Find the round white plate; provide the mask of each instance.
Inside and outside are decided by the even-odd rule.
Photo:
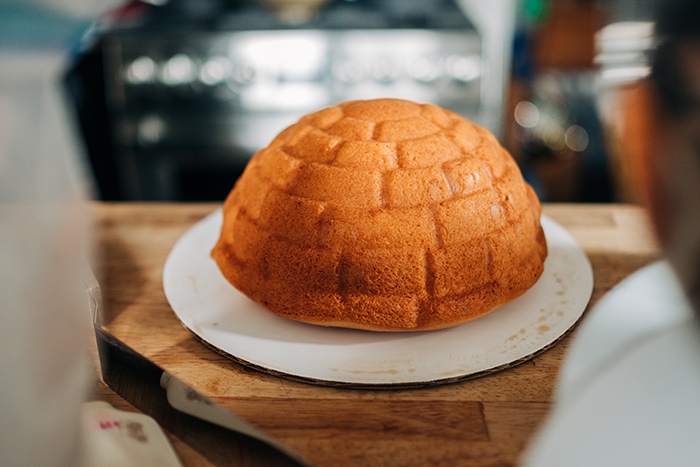
[[[551,346],[579,320],[589,301],[593,286],[593,274],[588,258],[568,232],[550,218],[542,216],[542,224],[548,244],[549,253],[542,276],[530,290],[514,301],[484,317],[450,329],[418,332],[389,333],[324,327],[296,322],[275,315],[250,300],[227,282],[210,256],[210,252],[218,238],[222,221],[222,210],[218,209],[197,223],[176,242],[165,263],[163,277],[165,294],[179,320],[203,342],[215,350],[239,362],[271,373],[321,384],[357,386],[419,386],[450,382],[499,370],[523,362]]]

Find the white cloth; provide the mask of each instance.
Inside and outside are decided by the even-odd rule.
[[[88,393],[92,370],[88,350],[90,323],[83,273],[89,250],[86,210],[73,183],[77,177],[76,153],[70,135],[56,77],[62,68],[62,60],[54,54],[8,52],[0,49],[0,209],[0,466],[43,466],[76,465],[79,445],[79,408]]]
[[[669,266],[663,262],[646,268],[629,278],[609,293],[582,323],[563,368],[552,414],[526,453],[523,464],[528,467],[569,466],[700,466],[700,332],[700,324],[694,320],[692,312]]]
[[[65,102],[60,80],[65,69],[67,51],[61,48],[77,30],[72,29],[81,22],[60,14],[62,0],[53,2],[50,9],[12,0],[0,2],[0,188],[0,466],[76,466],[80,447],[80,406],[88,394],[93,369],[89,352],[90,320],[85,289],[84,268],[90,253],[89,221],[85,204],[88,182]]]

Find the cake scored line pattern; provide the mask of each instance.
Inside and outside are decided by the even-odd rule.
[[[362,294],[410,298],[404,305],[416,308],[413,325],[429,319],[432,314],[460,313],[464,296],[482,297],[501,285],[494,283],[494,262],[503,267],[508,242],[493,243],[492,238],[503,238],[506,227],[529,225],[531,229],[511,235],[511,241],[517,241],[518,234],[537,235],[539,214],[532,209],[534,193],[523,183],[518,167],[490,133],[464,121],[461,117],[432,105],[408,103],[416,111],[406,119],[405,109],[400,109],[401,118],[391,120],[391,105],[385,119],[378,122],[363,120],[351,102],[306,116],[283,132],[249,163],[247,181],[241,181],[232,196],[240,196],[248,202],[237,214],[240,223],[247,224],[248,235],[267,239],[259,243],[266,255],[275,255],[280,243],[291,249],[321,250],[336,249],[334,253],[325,252],[333,264],[317,269],[316,274],[337,276],[337,280],[326,281],[333,289],[318,292],[339,295],[346,306]],[[403,277],[400,271],[373,271],[371,258],[382,259],[382,255],[397,257],[393,263],[409,270]],[[446,246],[464,245],[458,254],[447,254]],[[275,271],[263,268],[266,281],[274,280]],[[489,153],[495,147],[504,153],[496,160]],[[424,279],[419,288],[413,283],[418,275]],[[381,275],[394,274],[393,282],[382,279]],[[532,260],[528,255],[519,262],[525,264]],[[244,257],[235,256],[234,261],[250,261]],[[450,271],[449,278],[438,271]],[[542,254],[536,250],[527,255]],[[508,264],[514,269],[521,264]],[[268,209],[273,205],[283,209]]]

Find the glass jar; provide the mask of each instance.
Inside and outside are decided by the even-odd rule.
[[[645,80],[650,75],[649,53],[654,47],[654,22],[620,22],[607,25],[596,34],[596,62],[599,67],[597,97],[597,103],[600,120],[603,128],[609,167],[614,186],[614,200],[621,202],[639,202],[638,190],[631,175],[630,163],[637,158],[634,153],[651,146],[651,135],[642,129],[649,127],[639,120],[649,116],[647,104]]]

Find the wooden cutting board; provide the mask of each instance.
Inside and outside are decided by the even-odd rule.
[[[172,246],[185,231],[216,208],[216,204],[159,204],[101,203],[94,205],[96,235],[99,240],[97,270],[103,305],[97,325],[102,338],[140,360],[132,368],[145,364],[168,372],[191,388],[195,394],[214,401],[272,439],[297,460],[319,466],[354,465],[515,465],[525,446],[549,410],[556,377],[572,335],[567,336],[541,355],[514,367],[471,380],[435,387],[381,390],[337,388],[299,382],[245,367],[209,349],[180,324],[167,302],[162,287],[163,264]],[[626,276],[659,257],[659,251],[640,207],[625,205],[545,205],[545,213],[569,230],[587,254],[593,267],[595,281],[591,304]],[[103,375],[114,391],[137,406],[148,406],[128,378],[115,376],[116,369],[103,368]],[[204,450],[210,466],[229,462],[221,453],[220,437],[212,436],[210,440],[191,442],[193,449]],[[281,459],[253,453],[244,458],[253,465],[276,465]],[[185,442],[196,435],[184,433]]]

